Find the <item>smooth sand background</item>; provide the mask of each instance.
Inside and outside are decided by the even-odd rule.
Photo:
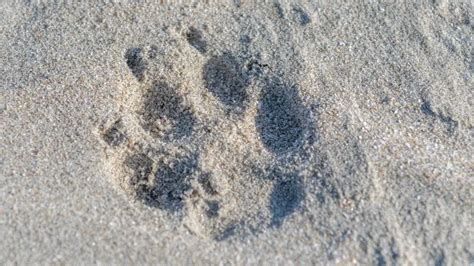
[[[191,264],[288,264],[405,264],[466,265],[474,263],[473,210],[473,9],[471,1],[420,1],[413,3],[399,1],[346,3],[341,1],[232,1],[172,4],[146,3],[50,3],[2,1],[0,9],[0,85],[0,138],[0,264]],[[197,155],[191,166],[184,164],[184,169],[194,169],[183,184],[191,186],[181,199],[167,198],[149,203],[134,198],[135,189],[128,184],[133,175],[125,161],[131,156],[145,153],[154,160],[163,160],[164,177],[176,177],[173,161],[187,151]],[[175,141],[153,133],[144,117],[167,111],[167,119],[191,135]],[[107,130],[118,120],[128,141],[115,147],[107,144]],[[161,91],[158,80],[170,86],[169,104],[145,100],[148,91]],[[208,173],[218,194],[208,195],[196,180]],[[226,85],[242,88],[243,95],[218,90]],[[187,115],[194,117],[192,128],[178,121]],[[164,192],[181,190],[165,182]],[[186,194],[195,188],[199,196]]]

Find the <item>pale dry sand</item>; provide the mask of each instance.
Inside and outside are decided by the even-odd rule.
[[[2,1],[0,8],[0,80],[2,85],[0,103],[0,264],[282,264],[468,265],[474,263],[473,208],[473,9],[471,1],[397,1],[348,3],[344,1],[212,1],[176,4],[117,0],[74,4],[69,1]]]

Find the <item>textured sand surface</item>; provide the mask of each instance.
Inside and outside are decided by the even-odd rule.
[[[326,1],[206,1],[181,4],[121,1],[107,1],[82,3],[25,1],[0,2],[0,167],[0,264],[222,264],[286,264],[465,265],[474,264],[473,189],[474,146],[473,139],[473,51],[474,13],[471,1],[364,2]]]

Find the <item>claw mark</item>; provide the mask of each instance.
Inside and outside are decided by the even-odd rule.
[[[310,23],[311,21],[311,19],[307,13],[300,7],[294,7],[293,10],[295,17],[296,22],[300,24],[302,26],[304,26]]]
[[[458,122],[454,120],[449,116],[447,116],[441,113],[437,113],[432,109],[431,104],[430,102],[424,99],[423,100],[422,104],[420,108],[422,112],[423,113],[428,116],[430,116],[436,119],[437,119],[446,125],[448,133],[450,134],[454,133],[454,132],[458,126]]]
[[[102,136],[105,142],[109,145],[113,147],[116,147],[123,143],[124,141],[127,137],[126,136],[121,130],[122,125],[121,124],[121,120],[118,120],[108,129],[104,132]]]
[[[190,27],[188,32],[186,34],[186,38],[189,44],[192,46],[201,53],[206,53],[207,51],[207,43],[203,38],[202,33],[197,29],[193,27]]]
[[[125,56],[127,65],[130,69],[135,77],[140,81],[144,81],[146,67],[146,63],[143,57],[141,48],[131,48],[126,51],[126,52]]]

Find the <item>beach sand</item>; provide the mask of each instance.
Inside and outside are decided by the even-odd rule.
[[[64,1],[3,1],[0,5],[0,166],[0,265],[61,264],[215,264],[422,265],[466,265],[474,263],[473,192],[473,70],[473,9],[471,1],[388,1],[384,3],[340,1],[193,1],[177,3],[116,1]]]

